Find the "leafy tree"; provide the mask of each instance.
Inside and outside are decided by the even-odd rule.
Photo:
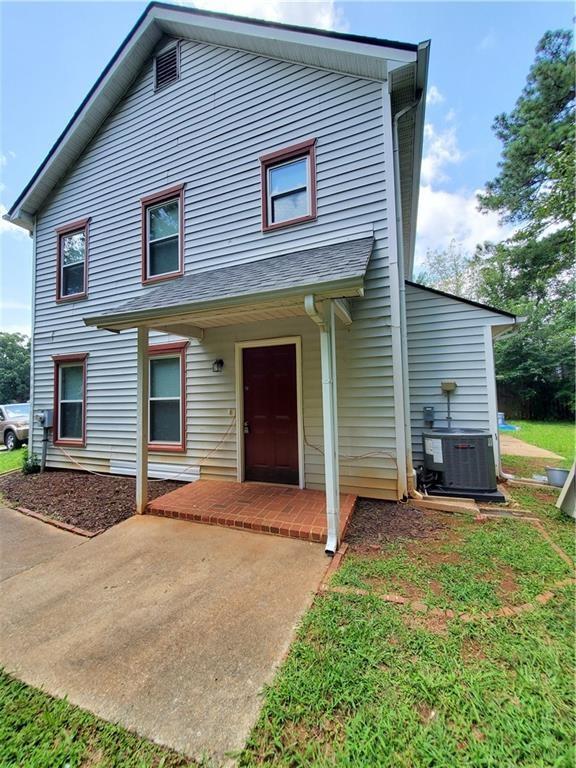
[[[0,403],[24,402],[28,401],[30,396],[30,341],[27,336],[17,333],[0,333]]]
[[[576,134],[574,121],[575,83],[574,79],[575,57],[572,47],[572,34],[568,29],[546,33],[538,43],[535,61],[530,70],[525,88],[511,113],[497,116],[493,125],[494,131],[503,144],[499,175],[487,184],[485,192],[479,195],[481,208],[500,212],[504,220],[522,225],[520,238],[539,235],[552,225],[563,229],[572,227],[574,219],[574,145]]]
[[[503,146],[498,175],[479,196],[480,209],[499,211],[503,220],[518,225],[517,233],[506,242],[496,245],[488,243],[477,249],[474,263],[478,274],[478,290],[481,300],[527,317],[518,333],[495,343],[497,379],[518,397],[527,416],[538,417],[574,414],[574,231],[575,209],[574,185],[575,107],[574,67],[575,63],[571,31],[546,32],[537,47],[535,61],[529,72],[527,83],[512,112],[497,117],[493,127]]]
[[[422,270],[415,277],[415,282],[430,286],[466,298],[475,299],[477,292],[477,263],[471,256],[464,251],[462,245],[453,239],[446,249],[428,249],[425,258]]]

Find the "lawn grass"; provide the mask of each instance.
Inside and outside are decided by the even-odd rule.
[[[519,456],[514,456],[505,454],[501,456],[502,468],[505,474],[511,475],[521,478],[531,478],[536,475],[546,477],[546,467],[552,465],[559,466],[568,463],[564,460],[560,461],[543,458],[538,458]]]
[[[0,452],[0,474],[16,469],[21,468],[25,452],[24,448],[17,449],[19,450],[9,451],[5,450]]]
[[[0,670],[0,766],[4,768],[10,766],[26,768],[191,768],[197,764],[171,750],[152,743],[116,725],[106,722],[83,710],[73,706],[64,700],[56,699],[18,681]]]
[[[576,546],[575,521],[558,509],[555,505],[559,495],[559,489],[524,486],[511,487],[507,487],[507,493],[511,500],[521,509],[540,519],[547,531],[556,543],[563,548],[566,553],[576,560]]]
[[[240,766],[318,767],[449,768],[456,766],[499,768],[552,766],[570,768],[574,765],[574,706],[573,587],[555,588],[554,599],[530,612],[508,618],[484,618],[477,612],[501,604],[517,604],[570,572],[567,567],[531,525],[514,519],[475,524],[470,519],[444,516],[453,523],[435,539],[395,541],[379,553],[348,555],[331,583],[365,587],[369,594],[327,593],[317,597],[300,630],[286,662],[268,690],[262,714],[240,759]],[[437,617],[383,601],[377,594],[391,589],[422,598],[427,604],[467,610],[478,617],[474,622]],[[565,524],[551,508],[540,513],[547,526],[561,528]],[[500,588],[502,576],[512,583],[505,592]]]
[[[531,524],[514,520],[500,520],[488,521],[480,526],[468,518],[456,518],[449,534],[436,541],[424,541],[407,549],[406,542],[398,541],[383,549],[383,557],[349,556],[334,576],[333,583],[339,586],[351,586],[387,594],[394,593],[406,597],[421,597],[428,606],[446,608],[470,613],[498,608],[510,602],[519,604],[530,601],[546,590],[549,584],[571,575],[570,570]]]
[[[562,466],[567,467],[572,465],[576,451],[576,428],[574,422],[547,422],[525,421],[515,421],[511,424],[521,427],[520,431],[511,435],[528,443],[551,451],[563,457],[564,461]]]

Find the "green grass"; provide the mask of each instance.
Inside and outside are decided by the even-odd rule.
[[[506,519],[479,525],[466,518],[444,517],[452,522],[439,539],[395,542],[378,555],[348,555],[331,583],[368,588],[369,595],[330,593],[317,597],[301,626],[291,652],[267,693],[261,716],[240,759],[240,766],[343,768],[378,766],[382,768],[487,768],[540,767],[571,768],[574,764],[574,666],[573,587],[556,589],[554,599],[531,612],[509,618],[485,619],[470,623],[437,618],[382,601],[377,593],[396,590],[434,605],[471,612],[525,601],[571,571],[529,523]],[[547,502],[538,512],[548,530],[568,532],[568,525]],[[513,592],[500,590],[503,576],[517,586]],[[538,499],[531,496],[529,503],[538,506]]]
[[[559,461],[543,458],[535,458],[531,457],[515,456],[505,454],[500,457],[504,473],[513,475],[516,477],[527,478],[531,478],[535,475],[546,477],[546,467],[553,465],[566,465],[566,460]]]
[[[574,764],[573,737],[574,688],[572,682],[572,616],[570,595],[566,591],[555,601],[524,617],[469,625],[453,620],[443,634],[408,622],[405,611],[372,597],[332,595],[318,598],[304,622],[290,656],[267,694],[262,715],[239,762],[243,766],[267,765],[280,766],[427,768],[451,768],[455,766],[519,766],[568,768]]]
[[[0,474],[16,469],[21,468],[25,451],[24,447],[13,451],[0,451]]]
[[[453,529],[462,541],[442,541],[425,544],[409,556],[402,541],[385,548],[383,558],[369,558],[359,555],[348,556],[332,580],[335,585],[358,587],[383,593],[395,593],[408,597],[421,596],[427,605],[469,612],[482,611],[500,607],[510,600],[518,604],[529,601],[546,590],[549,584],[570,575],[570,570],[533,526],[528,523],[510,520],[489,521],[480,526],[464,518]],[[503,581],[511,582],[503,593],[501,585]],[[432,552],[438,562],[431,562]]]
[[[556,508],[555,504],[560,490],[552,488],[532,488],[528,486],[508,487],[507,493],[514,502],[523,510],[539,518],[552,538],[568,554],[576,560],[576,546],[575,521]]]
[[[551,451],[563,457],[564,461],[561,466],[571,466],[576,452],[576,428],[573,422],[546,422],[524,421],[513,421],[513,425],[521,427],[520,431],[511,435],[528,443]]]
[[[55,699],[14,679],[0,671],[0,767],[27,768],[191,768],[197,764],[170,750],[152,743],[118,726],[104,721],[79,708],[73,706],[64,700]]]

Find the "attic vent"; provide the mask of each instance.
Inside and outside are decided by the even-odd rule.
[[[175,45],[167,50],[163,51],[155,57],[155,89],[158,90],[179,79],[179,46]]]

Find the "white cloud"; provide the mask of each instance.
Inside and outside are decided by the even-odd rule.
[[[29,302],[28,303],[19,301],[10,300],[6,301],[2,300],[1,305],[2,310],[21,311],[31,311],[31,306]]]
[[[512,227],[500,226],[498,213],[492,212],[484,214],[479,211],[476,196],[479,190],[461,189],[446,189],[449,178],[447,171],[449,166],[460,164],[467,157],[458,145],[457,126],[454,122],[455,114],[451,109],[444,118],[449,124],[439,130],[431,123],[426,124],[424,130],[424,140],[415,261],[417,266],[422,262],[428,249],[446,249],[453,239],[461,244],[464,250],[472,253],[477,245],[487,241],[499,242],[512,234]]]
[[[445,101],[445,97],[443,95],[435,85],[431,85],[427,92],[426,99],[426,105],[433,105],[441,103]]]
[[[482,213],[478,210],[476,195],[479,190],[472,192],[464,190],[453,192],[433,188],[428,184],[423,184],[420,189],[418,225],[415,262],[421,263],[428,249],[446,249],[452,239],[463,245],[464,250],[472,253],[477,245],[486,241],[499,242],[512,234],[512,227],[500,226],[497,212]]]
[[[202,9],[222,12],[262,19],[275,22],[281,22],[332,30],[345,31],[348,27],[342,10],[337,7],[336,0],[189,0],[181,0],[181,4],[194,6]]]
[[[29,238],[28,232],[20,227],[18,227],[2,218],[7,211],[7,207],[0,203],[0,235],[7,235],[19,238]]]
[[[0,332],[9,333],[20,333],[29,336],[31,335],[31,324],[14,324],[1,322],[0,325]]]
[[[422,162],[421,175],[423,184],[437,183],[448,178],[444,169],[446,165],[458,164],[465,158],[458,145],[455,126],[451,126],[443,130],[438,131],[433,124],[427,123],[424,128],[424,153]]]
[[[496,43],[496,37],[494,29],[491,29],[479,42],[476,47],[478,51],[486,51],[491,49],[495,47]]]

